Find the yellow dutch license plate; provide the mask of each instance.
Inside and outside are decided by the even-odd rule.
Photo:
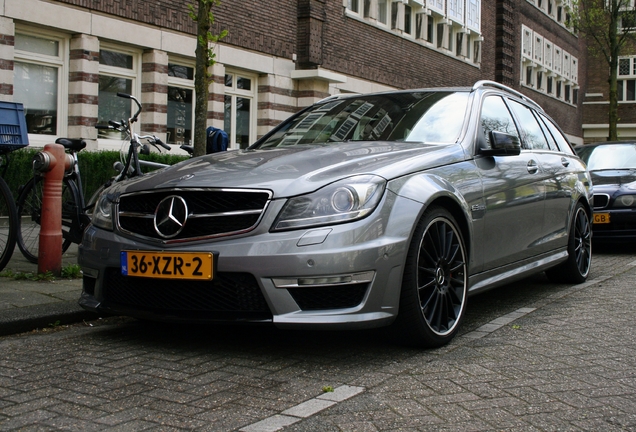
[[[608,213],[594,213],[593,218],[593,223],[596,224],[606,224],[610,223],[610,214]]]
[[[166,252],[144,251],[121,251],[121,271],[123,275],[130,276],[167,279],[212,280],[214,273],[214,254],[207,252]]]

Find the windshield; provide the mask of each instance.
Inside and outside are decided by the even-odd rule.
[[[327,144],[348,141],[399,141],[429,143],[453,143],[457,141],[463,125],[469,92],[406,92],[400,93],[360,96],[329,101],[314,106],[282,125],[263,141],[255,144],[253,148],[266,148],[305,144]]]
[[[623,144],[602,145],[581,148],[578,152],[580,157],[586,162],[590,170],[630,169],[636,169],[636,145],[629,143]]]

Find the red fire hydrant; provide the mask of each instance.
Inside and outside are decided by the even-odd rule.
[[[43,150],[35,155],[33,161],[34,170],[43,173],[43,184],[42,211],[40,223],[40,228],[38,262],[38,273],[51,272],[55,275],[59,276],[61,272],[63,239],[62,232],[62,187],[65,171],[71,167],[72,159],[70,155],[66,154],[63,146],[59,144],[46,144]]]

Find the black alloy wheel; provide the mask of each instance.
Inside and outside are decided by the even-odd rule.
[[[396,323],[400,339],[407,344],[426,347],[436,347],[448,343],[455,335],[465,313],[467,292],[467,258],[463,238],[452,215],[446,210],[440,207],[433,207],[427,211],[417,227],[408,255],[403,282],[399,313]]]

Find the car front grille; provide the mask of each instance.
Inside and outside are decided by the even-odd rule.
[[[211,321],[231,319],[272,320],[272,315],[259,286],[253,275],[246,273],[234,273],[218,272],[213,281],[197,281],[161,279],[152,279],[124,276],[118,268],[108,268],[105,273],[103,288],[104,303],[111,307],[118,306],[141,311],[192,318],[203,318]]]
[[[165,243],[179,242],[204,239],[243,233],[254,229],[257,225],[268,204],[272,194],[267,191],[263,191],[223,189],[204,189],[173,189],[148,192],[125,194],[121,196],[117,209],[117,224],[119,229],[128,234]],[[172,196],[182,198],[187,205],[187,220],[180,231],[176,234],[167,238],[158,232],[155,225],[155,214],[161,202]]]
[[[610,197],[608,194],[594,194],[593,197],[593,205],[595,210],[602,209],[606,208],[609,205]]]

